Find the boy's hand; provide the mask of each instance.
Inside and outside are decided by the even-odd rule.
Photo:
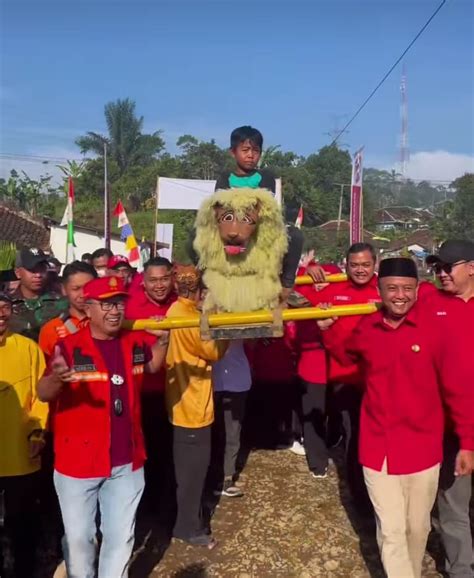
[[[283,287],[280,293],[279,300],[280,298],[280,307],[283,308],[287,308],[288,306],[288,299],[293,289],[291,288],[287,288]]]

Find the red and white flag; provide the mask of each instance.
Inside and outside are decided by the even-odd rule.
[[[119,200],[113,212],[113,215],[118,217],[118,227],[120,228],[128,224],[129,224],[129,222],[124,208],[123,205],[120,200]]]
[[[303,208],[301,204],[299,210],[295,223],[295,227],[299,229],[301,229],[301,228],[303,221]]]
[[[118,227],[121,228],[121,238],[125,243],[128,254],[127,256],[132,267],[140,267],[140,253],[138,245],[124,208],[120,200],[119,200],[113,212],[114,216],[118,216]]]
[[[363,213],[362,209],[363,205],[362,189],[363,169],[362,163],[363,159],[362,153],[363,151],[363,147],[357,151],[354,156],[352,169],[351,190],[350,223],[350,244],[357,243],[362,241],[363,225]]]
[[[73,218],[74,196],[74,184],[72,179],[69,175],[68,181],[67,204],[60,226],[67,226],[66,255],[65,263],[67,264],[72,263],[75,259],[75,251],[74,228]]]

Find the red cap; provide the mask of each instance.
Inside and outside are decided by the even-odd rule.
[[[107,268],[110,269],[114,269],[121,266],[126,266],[130,268],[132,268],[129,261],[126,256],[120,255],[115,255],[110,258],[109,259],[107,263]]]
[[[106,277],[94,279],[90,281],[84,286],[83,293],[86,300],[91,299],[102,300],[117,296],[128,296],[124,283],[120,278],[113,276],[109,277]]]

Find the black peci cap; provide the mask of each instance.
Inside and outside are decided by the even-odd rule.
[[[388,258],[381,261],[379,266],[378,277],[380,278],[392,276],[401,277],[408,277],[418,279],[418,273],[416,264],[411,258],[398,257],[396,258]]]

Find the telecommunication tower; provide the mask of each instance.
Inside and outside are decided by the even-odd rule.
[[[401,130],[400,139],[400,173],[404,180],[406,177],[406,172],[409,161],[408,130],[408,119],[407,96],[407,82],[405,66],[403,64],[400,88],[400,95],[401,99],[400,106]]]

